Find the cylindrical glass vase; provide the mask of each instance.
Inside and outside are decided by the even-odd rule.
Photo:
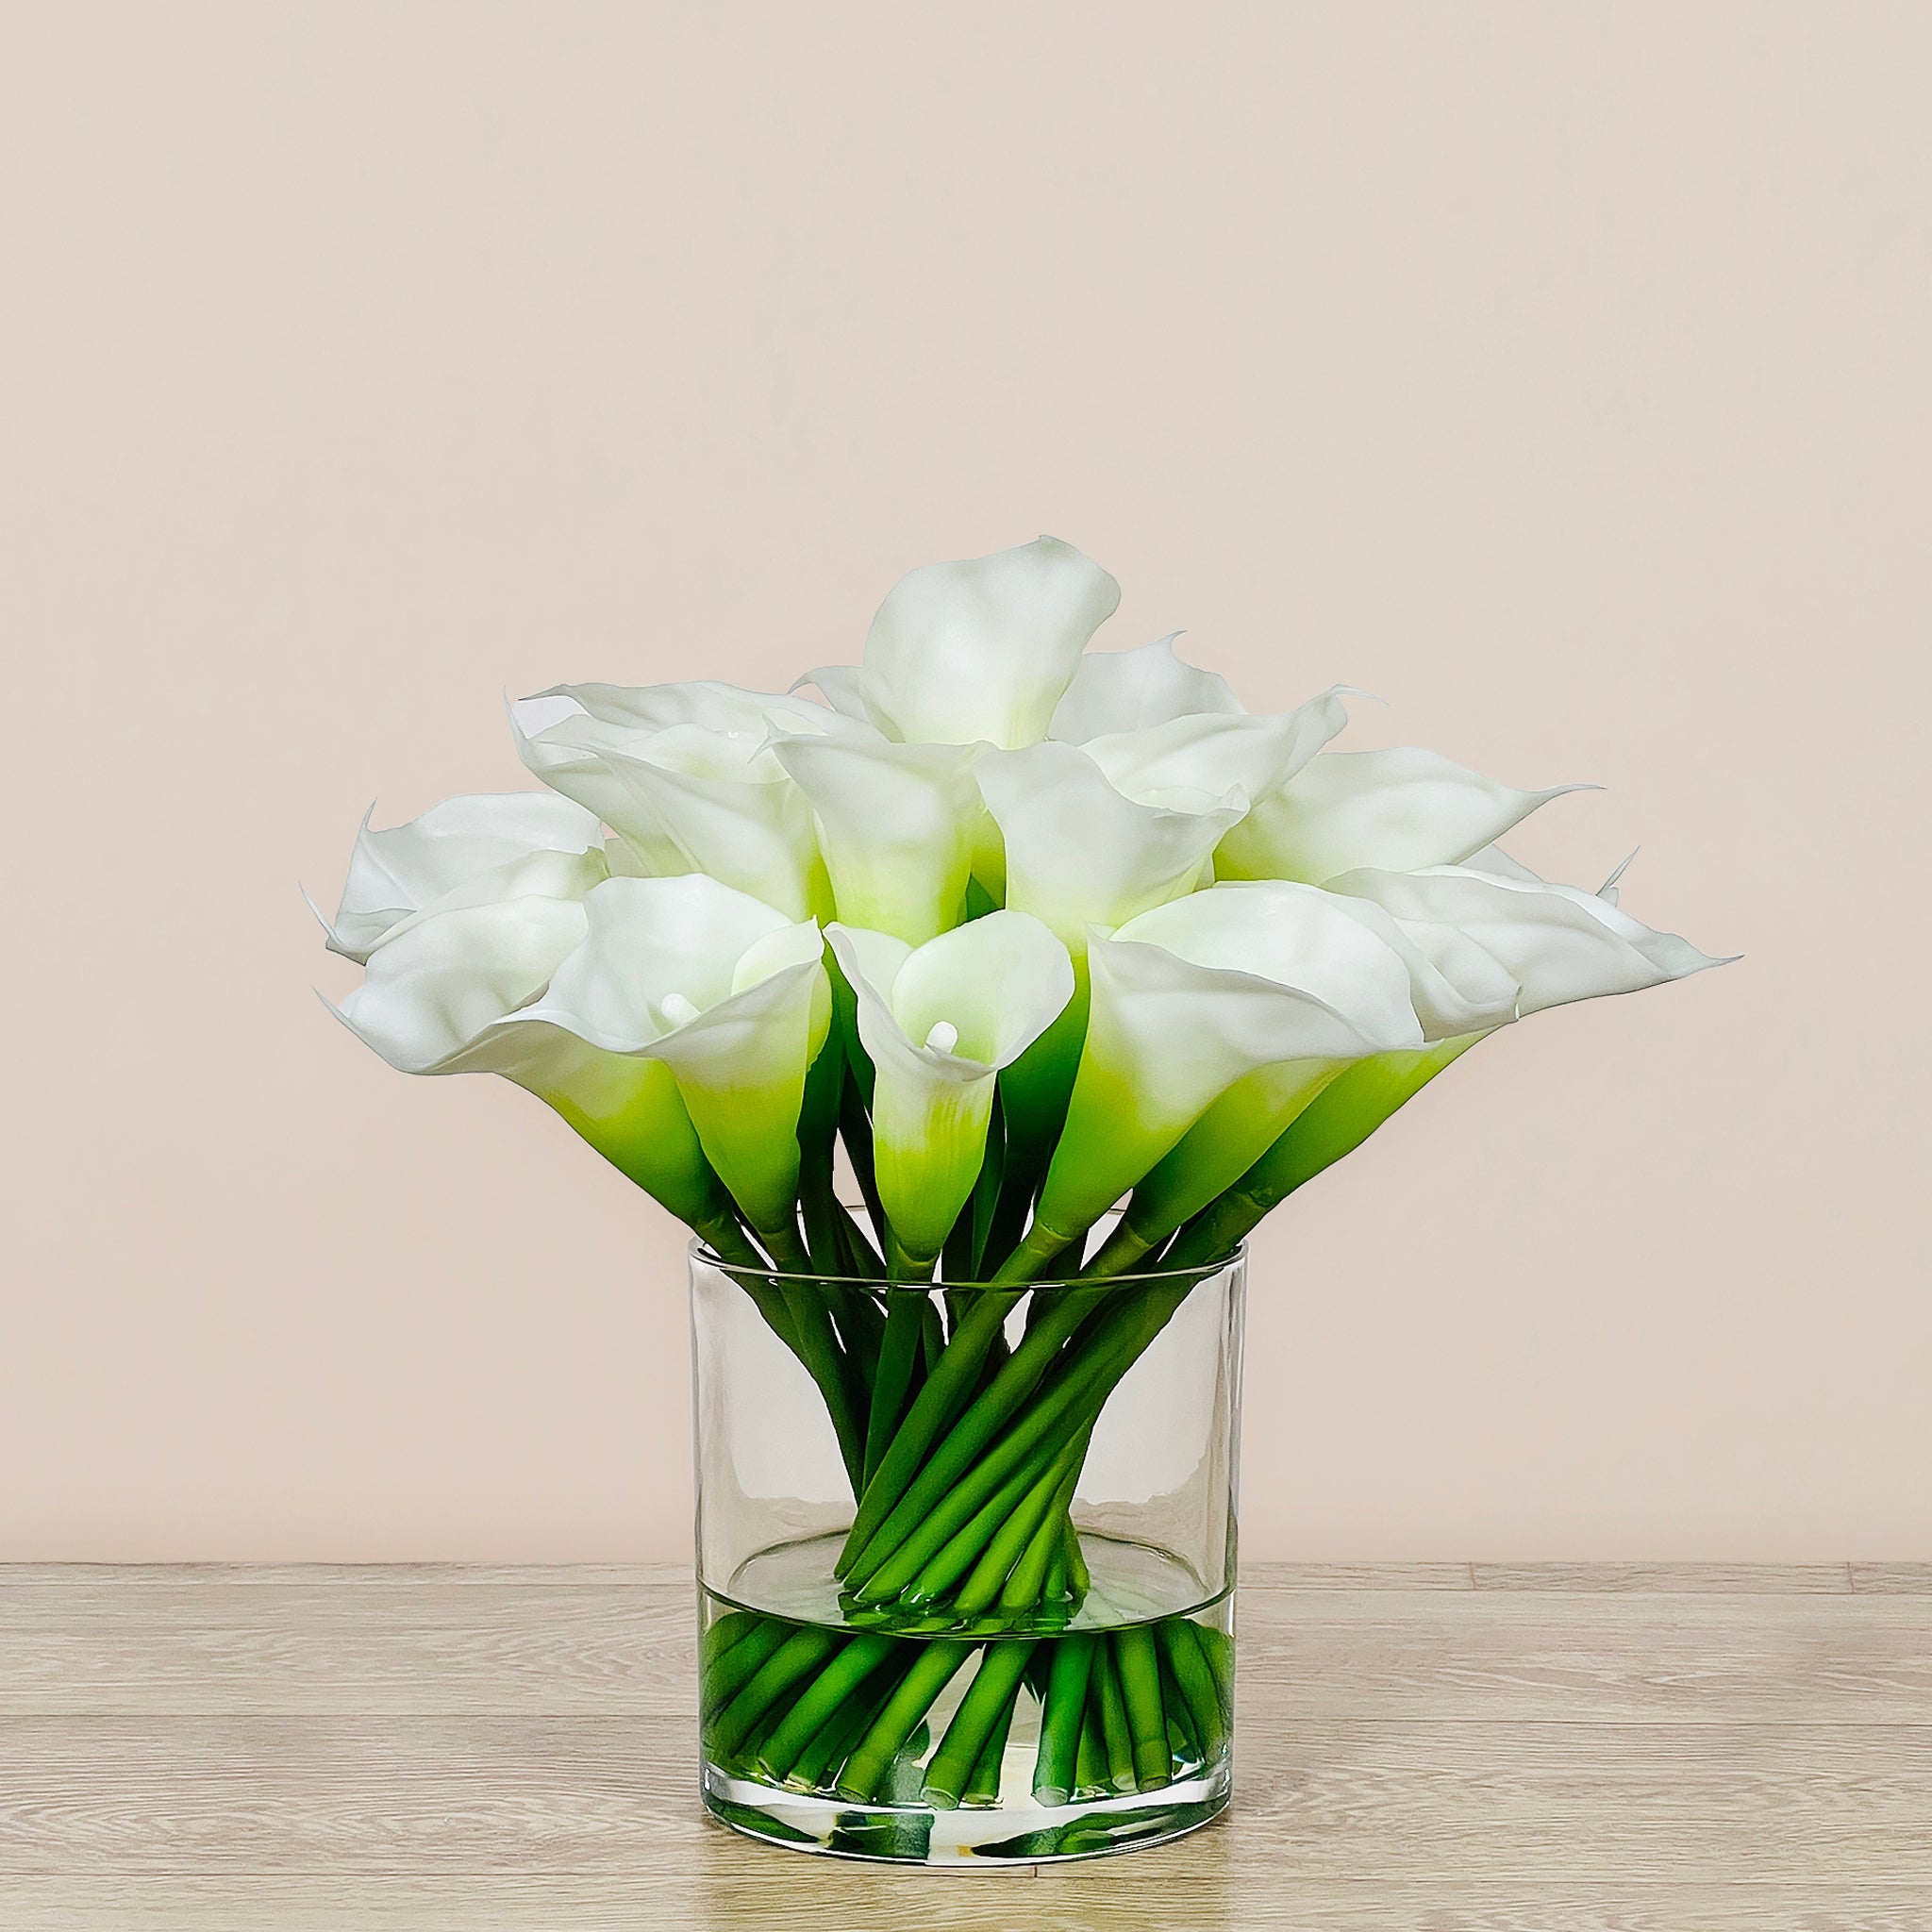
[[[709,1810],[738,1831],[802,1850],[931,1864],[1078,1857],[1158,1841],[1204,1824],[1228,1802],[1232,1741],[1238,1436],[1244,1257],[1214,1268],[1014,1288],[937,1287],[751,1272],[693,1247],[691,1263],[703,1790]]]

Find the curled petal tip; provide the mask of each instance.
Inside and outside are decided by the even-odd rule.
[[[1599,888],[1595,896],[1614,905],[1616,901],[1616,890],[1619,882],[1641,850],[1641,846],[1632,848],[1630,852],[1613,870]]]

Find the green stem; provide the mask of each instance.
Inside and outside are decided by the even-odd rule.
[[[720,1712],[744,1685],[750,1681],[791,1635],[790,1627],[776,1621],[760,1619],[758,1625],[725,1649],[707,1670],[701,1685],[707,1715]]]
[[[850,1483],[856,1494],[862,1482],[865,1452],[865,1427],[860,1416],[860,1392],[857,1369],[840,1347],[823,1287],[808,1280],[781,1279],[780,1288],[795,1336],[794,1350],[819,1388],[834,1429]]]
[[[712,1622],[703,1632],[700,1641],[700,1680],[708,1679],[732,1649],[764,1624],[765,1620],[759,1613],[746,1609],[733,1609]]]
[[[922,1475],[870,1543],[852,1574],[862,1579],[854,1591],[863,1601],[883,1601],[903,1590],[948,1540],[973,1517],[1040,1442],[1050,1439],[1057,1448],[1091,1421],[1111,1387],[1102,1387],[1114,1364],[1111,1356],[1099,1355],[1051,1384],[1015,1425],[983,1454],[964,1458],[970,1466],[956,1481],[950,1473],[933,1480],[931,1470]]]
[[[717,1758],[731,1758],[776,1700],[822,1664],[841,1641],[837,1632],[807,1626],[794,1631],[761,1666],[713,1722],[709,1746]]]
[[[891,1761],[964,1660],[972,1645],[958,1641],[936,1641],[925,1645],[841,1773],[837,1786],[840,1794],[858,1803],[872,1799]]]
[[[1058,1445],[1050,1441],[1041,1445],[1020,1464],[973,1515],[919,1571],[916,1582],[908,1582],[899,1592],[909,1605],[930,1603],[941,1596],[971,1570],[989,1541],[1057,1459]],[[886,1597],[874,1598],[870,1587],[857,1598],[862,1603],[891,1600]]]
[[[919,1356],[925,1297],[912,1290],[890,1292],[874,1371],[863,1455],[863,1492],[870,1492],[907,1401]]]
[[[977,1301],[921,1389],[865,1490],[834,1574],[843,1578],[853,1571],[875,1530],[892,1508],[935,1439],[951,1420],[955,1408],[968,1398],[983,1361],[1008,1311],[1020,1296],[1016,1293],[984,1295]]]
[[[1114,1633],[1115,1658],[1133,1742],[1133,1758],[1137,1783],[1143,1791],[1170,1782],[1170,1756],[1156,1641],[1150,1628],[1144,1624],[1126,1627]]]
[[[1004,1737],[1034,1644],[1024,1640],[988,1643],[974,1676],[926,1770],[923,1793],[930,1802],[955,1807],[969,1788],[988,1740],[997,1727]]]
[[[1001,1600],[1002,1588],[1033,1541],[1037,1531],[1051,1521],[1063,1494],[1069,1491],[1085,1450],[1088,1432],[1084,1431],[1059,1445],[1005,1522],[998,1526],[954,1601],[959,1613],[977,1616]],[[924,1575],[910,1588],[915,1602],[924,1594]],[[1039,1576],[1029,1602],[1037,1602]],[[1039,1568],[1043,1575],[1044,1556]]]
[[[1084,1601],[1091,1587],[1091,1574],[1077,1529],[1069,1518],[1064,1528],[1068,1557],[1068,1593],[1076,1604]]]
[[[864,1601],[882,1601],[908,1584],[925,1560],[966,1523],[1038,1441],[1050,1433],[1062,1443],[1095,1417],[1117,1382],[1174,1311],[1194,1283],[1185,1281],[1131,1291],[1063,1368],[995,1444],[988,1442],[1000,1419],[996,1403],[984,1413],[975,1402],[847,1569]]]
[[[1094,1640],[1082,1632],[1063,1637],[1055,1641],[1042,1709],[1041,1730],[1032,1787],[1035,1798],[1046,1807],[1065,1805],[1074,1786],[1078,1740],[1083,1722]]]
[[[1234,1716],[1235,1647],[1231,1637],[1212,1625],[1193,1625],[1196,1639],[1214,1676],[1217,1695],[1224,1722],[1231,1729]]]
[[[853,1638],[819,1673],[763,1744],[758,1757],[761,1769],[775,1781],[782,1782],[791,1774],[797,1760],[823,1726],[829,1722],[896,1646],[893,1638],[869,1634]]]
[[[993,1805],[999,1802],[1006,1749],[1018,1702],[1018,1694],[1008,1700],[997,1716],[961,1797],[961,1803],[974,1806]]]
[[[1039,1608],[1048,1598],[1045,1583],[1048,1568],[1056,1552],[1064,1553],[1067,1513],[1083,1466],[1091,1433],[1091,1427],[1083,1431],[1060,1459],[1061,1479],[1000,1591],[999,1603],[1004,1611],[1018,1612]]]
[[[1108,1790],[1109,1780],[1104,1723],[1098,1683],[1105,1640],[1097,1643],[1083,1712],[1076,1756],[1072,1796],[1077,1799],[1101,1795]]]
[[[1175,1684],[1180,1690],[1206,1760],[1216,1757],[1226,1740],[1228,1730],[1216,1680],[1193,1624],[1185,1618],[1172,1618],[1158,1625],[1158,1641]]]
[[[873,1138],[867,1102],[860,1090],[855,1066],[842,1087],[840,1112],[840,1130],[879,1250],[884,1251],[888,1225],[877,1190]]]
[[[868,1690],[882,1683],[875,1695],[858,1694],[848,1700],[800,1754],[787,1781],[795,1788],[821,1790],[830,1788],[848,1757],[879,1717],[898,1682],[895,1663],[888,1663],[863,1690]]]
[[[1112,1646],[1104,1639],[1097,1644],[1092,1675],[1097,1687],[1108,1775],[1115,1790],[1125,1793],[1137,1790],[1137,1775],[1132,1739]]]
[[[1190,1266],[1209,1262],[1230,1254],[1259,1222],[1291,1193],[1357,1148],[1441,1071],[1486,1035],[1473,1032],[1417,1050],[1378,1054],[1353,1064],[1332,1080],[1242,1177],[1183,1229],[1171,1258]]]

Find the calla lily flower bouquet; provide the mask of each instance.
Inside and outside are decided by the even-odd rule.
[[[1622,910],[1614,881],[1595,892],[1537,878],[1494,842],[1564,788],[1514,790],[1424,750],[1333,751],[1348,692],[1335,687],[1286,714],[1249,714],[1222,677],[1183,662],[1171,638],[1115,653],[1088,648],[1119,600],[1114,578],[1068,544],[1048,538],[989,557],[913,570],[879,607],[858,664],[819,668],[775,696],[713,683],[560,686],[511,708],[517,751],[547,790],[460,798],[358,841],[327,944],[365,969],[338,1016],[393,1066],[412,1074],[497,1073],[535,1093],[724,1263],[821,1399],[852,1493],[834,1568],[848,1628],[958,1633],[1067,1629],[1091,1584],[1069,1509],[1100,1409],[1199,1280],[1233,1257],[1253,1226],[1481,1040],[1549,1006],[1657,986],[1718,962]],[[926,1710],[906,1683],[962,1664],[964,1639],[891,1661],[889,1638],[852,1636],[838,1656],[786,1632],[749,1609],[706,1637],[713,1742],[782,1783],[803,1763],[849,1803],[874,1798]],[[1090,1657],[1071,1717],[1041,1750],[1049,1801],[1074,1790],[1083,1712],[1114,1791],[1165,1779],[1174,1751],[1225,1734],[1208,1643],[1167,1636]],[[972,1724],[922,1772],[925,1803],[959,1802],[1028,1682],[1049,1718],[1060,1660],[987,1643]],[[1133,1728],[1166,1687],[1172,1724]],[[853,1718],[889,1707],[903,1694],[882,1734]]]

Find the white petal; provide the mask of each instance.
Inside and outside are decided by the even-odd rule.
[[[923,1041],[938,1023],[957,1028],[957,1041],[948,1054],[998,1070],[1008,1065],[1047,1028],[1074,994],[1074,975],[1068,950],[1041,922],[1017,910],[1002,910],[988,914],[920,946],[905,960],[893,982],[891,1000],[893,1016],[906,1038]]]
[[[1161,1159],[1217,1100],[1246,1076],[1274,1066],[1298,1069],[1272,1099],[1284,1106],[1331,1074],[1334,1067],[1381,1050],[1422,1044],[1422,1031],[1407,999],[1408,973],[1402,960],[1366,926],[1310,889],[1272,884],[1210,890],[1157,908],[1091,945],[1091,1006],[1086,1042],[1064,1132],[1048,1174],[1036,1223],[1053,1240],[1076,1236]]]
[[[982,807],[971,775],[971,754],[949,746],[795,739],[774,746],[774,756],[809,801],[838,916],[844,924],[886,931],[914,945],[959,923]]]
[[[420,915],[373,954],[362,986],[346,997],[337,1016],[394,1065],[416,1074],[491,1072],[509,1078],[544,1099],[594,1148],[674,1213],[699,1229],[710,1225],[726,1206],[675,1084],[665,1067],[600,1049],[573,1031],[536,1017],[537,998],[589,929],[589,916],[581,903],[539,897]]]
[[[1415,873],[1357,871],[1332,881],[1332,890],[1371,899],[1393,914],[1424,949],[1446,963],[1451,945],[1478,946],[1517,980],[1520,1015],[1568,1002],[1641,990],[1723,963],[1675,935],[1657,932],[1593,894],[1567,886],[1513,879],[1446,866]]]
[[[923,1263],[938,1253],[974,1185],[983,1159],[996,1074],[1037,1038],[1072,997],[1074,975],[1066,950],[1040,923],[1019,913],[994,912],[909,950],[888,936],[831,926],[827,938],[855,992],[859,1039],[874,1065],[873,1124],[876,1182],[887,1216],[906,1253]],[[934,1043],[954,1032],[951,1047]]]
[[[817,930],[808,922],[791,923],[781,910],[701,874],[612,879],[596,888],[585,900],[587,923],[581,944],[558,964],[546,996],[531,1012],[612,1052],[643,1051],[675,1027],[662,1008],[675,994],[703,1012],[732,998],[742,960],[774,938],[791,945],[781,965],[818,957]]]
[[[356,841],[336,919],[325,923],[329,949],[359,962],[408,918],[429,909],[539,892],[548,896],[578,897],[603,874],[596,862],[581,862],[601,842],[596,815],[549,791],[453,797],[403,825],[372,832],[365,822]]]
[[[1186,716],[1200,714],[1241,715],[1244,708],[1220,675],[1184,663],[1174,653],[1176,633],[1134,650],[1117,653],[1086,652],[1069,688],[1052,716],[1050,737],[1076,744],[1106,735],[1141,731]]]
[[[691,722],[639,730],[581,713],[527,737],[512,718],[519,752],[536,774],[608,823],[650,874],[708,874],[801,920],[824,909],[824,875],[808,804],[770,754],[761,729],[725,734]]]
[[[1460,862],[1464,869],[1480,872],[1502,877],[1541,883],[1540,875],[1507,854],[1498,845],[1489,844]]]
[[[1195,888],[1218,841],[1241,813],[1238,800],[1193,812],[1141,804],[1121,794],[1082,747],[1047,742],[1019,750],[983,755],[976,768],[979,791],[1005,841],[1005,904],[1041,920],[1075,955],[1084,954],[1090,926],[1110,928]]]
[[[836,719],[828,716],[826,707],[794,695],[753,691],[716,680],[696,680],[641,687],[595,683],[556,686],[527,701],[570,699],[587,717],[648,736],[675,726],[691,725],[714,735],[745,739],[757,745],[774,733],[795,732],[817,736],[836,727]]]
[[[1272,881],[1221,885],[1157,908],[1122,926],[1113,939],[1159,946],[1197,967],[1241,974],[1316,998],[1341,1013],[1373,1050],[1423,1044],[1411,1000],[1411,977],[1407,962],[1372,923],[1360,921],[1347,904],[1318,889],[1295,883]]]
[[[491,1029],[541,994],[558,965],[580,941],[588,926],[583,902],[538,897],[460,908],[426,917],[371,954],[363,982],[342,1001],[338,1014],[365,1042],[402,1071],[420,1074],[504,1069],[493,1064]]]
[[[818,690],[832,711],[844,718],[886,730],[888,736],[897,737],[884,721],[874,717],[868,709],[862,691],[862,672],[859,666],[818,666],[794,682],[793,691],[808,684]]]
[[[1304,769],[1348,722],[1339,688],[1322,694],[1290,713],[1255,716],[1190,716],[1137,731],[1093,738],[1083,747],[1123,794],[1146,803],[1198,808],[1198,802],[1240,792],[1246,801],[1270,794]]]
[[[1119,587],[1113,578],[1075,549],[1049,537],[1028,544],[975,559],[928,565],[908,574],[888,593],[868,632],[860,687],[867,712],[889,724],[907,742],[964,744],[982,740],[1008,748],[1044,739],[1057,705],[1070,686],[1088,641],[1119,603]]]
[[[796,1134],[807,1070],[824,1041],[831,1003],[817,930],[708,878],[692,877],[608,880],[584,902],[590,928],[584,944],[558,967],[547,996],[526,1014],[613,1050],[649,1056],[668,1064],[705,1153],[754,1226],[763,1231],[791,1226],[800,1160]]]
[[[1459,862],[1490,843],[1549,799],[1584,787],[1565,786],[1527,791],[1507,788],[1424,749],[1408,747],[1379,751],[1322,754],[1277,791],[1262,798],[1224,841],[1215,860],[1221,877],[1299,879],[1319,884],[1351,869],[1415,870],[1424,866]]]

